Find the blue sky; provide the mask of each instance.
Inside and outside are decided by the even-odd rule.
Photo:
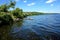
[[[49,13],[47,12],[52,13],[60,13],[60,0],[15,0],[16,2],[16,6],[14,7],[18,7],[22,9],[24,10],[22,11],[26,11],[25,12],[27,11],[29,12],[32,11],[43,12],[47,13],[45,12]],[[8,3],[8,0],[0,0],[0,5],[4,3]]]

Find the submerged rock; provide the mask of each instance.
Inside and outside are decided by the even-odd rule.
[[[28,18],[25,20],[33,20],[33,18]]]

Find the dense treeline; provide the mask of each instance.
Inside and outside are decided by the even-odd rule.
[[[22,12],[27,16],[39,15],[44,14],[43,12]]]

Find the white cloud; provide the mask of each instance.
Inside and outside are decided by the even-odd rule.
[[[51,3],[57,0],[49,0],[45,2],[47,3]]]
[[[17,2],[20,0],[15,0]]]
[[[34,3],[27,4],[27,6],[32,6],[36,4],[37,3],[32,2]]]
[[[28,1],[26,0],[22,1],[25,3]]]

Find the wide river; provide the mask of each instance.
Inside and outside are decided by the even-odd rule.
[[[10,25],[7,25],[0,27],[0,40],[60,40],[60,14],[47,14],[43,15],[39,15],[33,16],[29,16],[20,21],[14,23]]]

